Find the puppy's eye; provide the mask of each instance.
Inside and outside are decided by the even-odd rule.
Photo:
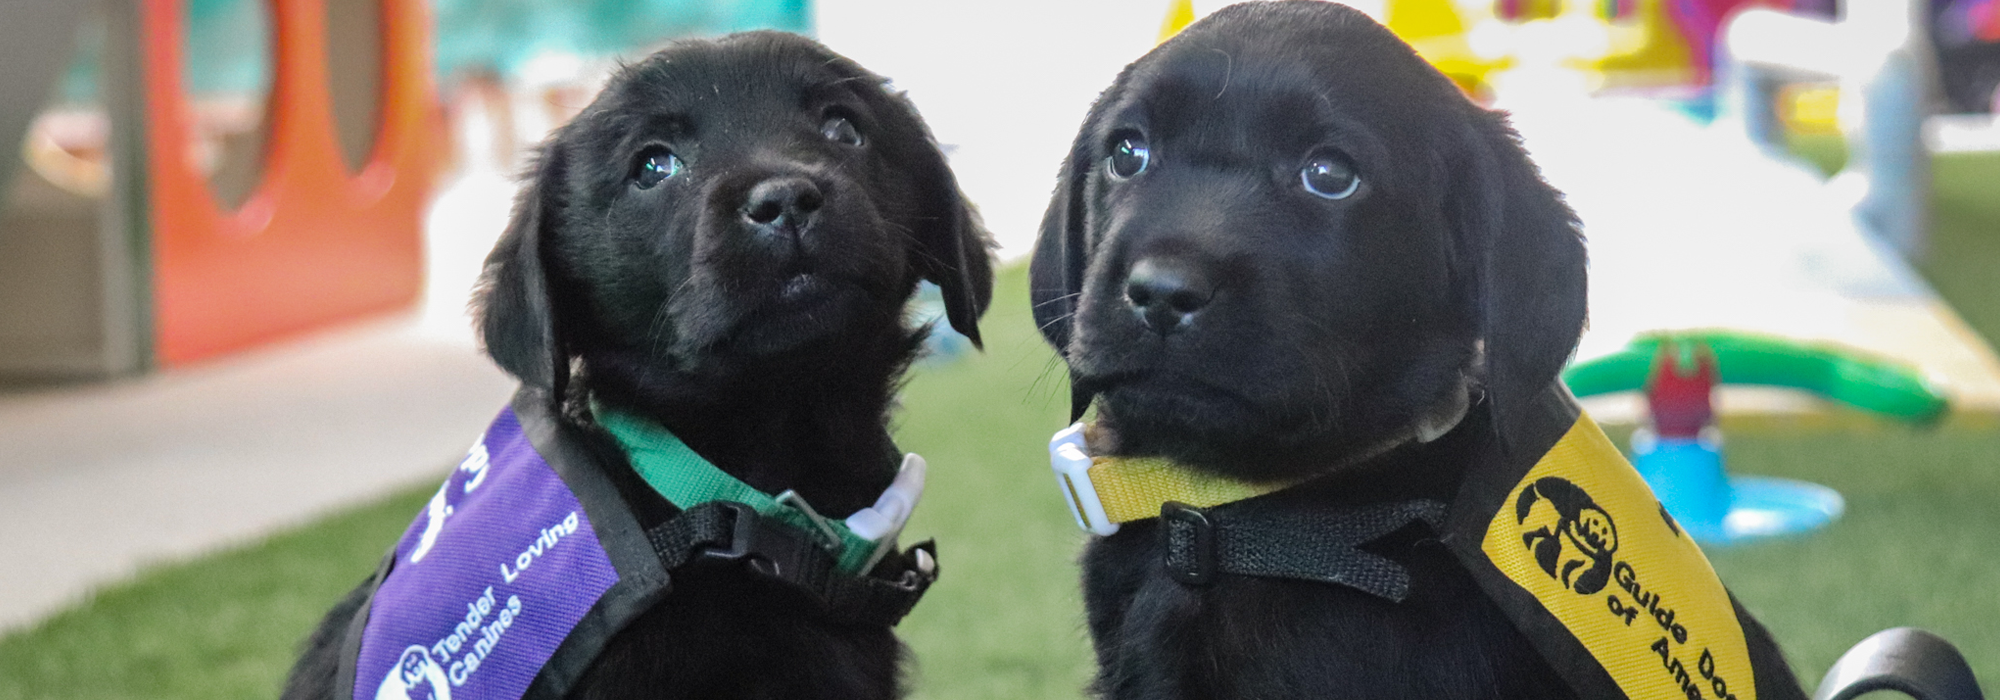
[[[1144,138],[1136,135],[1129,135],[1116,142],[1106,160],[1109,172],[1116,179],[1124,179],[1132,177],[1145,170],[1150,160],[1150,151]]]
[[[1351,163],[1345,158],[1336,154],[1321,153],[1314,156],[1301,170],[1301,182],[1306,190],[1319,197],[1337,200],[1352,196],[1359,188],[1361,180]]]
[[[660,147],[652,147],[642,153],[631,177],[633,184],[640,189],[649,189],[663,181],[676,175],[684,169],[684,163],[672,152]]]
[[[863,144],[863,138],[855,126],[848,119],[838,116],[828,118],[822,125],[821,130],[823,135],[829,140],[851,146],[859,146]]]

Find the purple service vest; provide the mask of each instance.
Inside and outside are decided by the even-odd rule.
[[[502,412],[399,540],[371,598],[350,675],[353,700],[476,700],[521,698],[565,641],[621,578],[583,503],[530,441],[514,408]],[[595,654],[600,638],[583,650]]]

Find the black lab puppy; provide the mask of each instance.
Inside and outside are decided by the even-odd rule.
[[[1585,321],[1585,251],[1573,214],[1531,164],[1503,116],[1478,107],[1385,28],[1344,5],[1302,1],[1238,4],[1204,19],[1128,67],[1092,107],[1067,159],[1031,267],[1036,321],[1068,362],[1079,413],[1094,399],[1099,410],[1094,453],[1167,457],[1201,472],[1251,482],[1313,480],[1264,498],[1297,513],[1421,499],[1449,503],[1465,482],[1508,451],[1517,413],[1549,392]],[[1132,522],[1090,543],[1082,559],[1088,621],[1100,666],[1094,690],[1106,698],[1576,698],[1427,525],[1413,521],[1366,546],[1408,572],[1408,595],[1397,603],[1350,587],[1291,579],[1223,574],[1205,585],[1189,585],[1164,567],[1160,518]],[[1773,643],[1755,623],[1744,625],[1764,697],[1801,697]]]
[[[941,286],[951,327],[973,339],[992,290],[988,238],[917,112],[881,78],[801,36],[763,32],[677,44],[620,70],[596,100],[546,142],[507,230],[488,260],[479,303],[486,352],[556,415],[563,434],[580,443],[644,528],[674,517],[679,510],[641,483],[593,415],[606,408],[658,422],[719,469],[769,495],[792,490],[830,519],[868,507],[896,475],[901,456],[884,427],[895,387],[925,332],[905,324],[904,305],[921,279]],[[674,570],[671,591],[612,637],[566,693],[575,698],[891,698],[900,696],[903,649],[888,626],[839,621],[785,584],[739,565]],[[366,584],[329,614],[287,683],[287,698],[333,697],[342,641],[365,599]]]

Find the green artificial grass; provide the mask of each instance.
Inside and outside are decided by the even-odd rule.
[[[999,275],[992,312],[980,323],[988,352],[919,370],[904,392],[898,437],[903,448],[925,455],[932,466],[928,492],[910,527],[917,538],[937,537],[944,574],[899,630],[919,658],[917,698],[979,699],[1077,697],[1094,663],[1082,626],[1076,554],[1084,539],[1059,496],[1048,468],[1046,443],[1050,434],[1065,425],[1069,406],[1066,376],[1036,332],[1030,315],[1025,270],[1019,266]]]
[[[1047,475],[1045,441],[1067,414],[1065,380],[1029,319],[1024,269],[1016,266],[1001,273],[993,310],[982,324],[988,352],[918,368],[904,393],[898,442],[931,460],[931,485],[909,535],[940,539],[943,578],[899,630],[917,654],[916,697],[954,699],[1079,697],[1093,663],[1082,627],[1075,554],[1082,540]],[[1960,646],[1990,690],[2000,683],[2000,511],[2000,433],[1961,425],[1924,433],[1858,420],[1790,428],[1729,424],[1728,459],[1735,472],[1800,478],[1838,488],[1849,501],[1845,519],[1810,537],[1710,551],[1711,560],[1742,601],[1773,630],[1808,688],[1849,645],[1886,626],[1917,625],[1942,633]],[[269,698],[275,695],[297,646],[325,608],[367,573],[435,487],[425,486],[244,548],[149,571],[29,630],[0,639],[0,700],[36,698]],[[2000,338],[2000,155],[1940,157],[1935,251],[1923,270],[1976,329]]]
[[[1726,458],[1733,472],[1793,478],[1827,485],[1841,492],[1848,504],[1845,516],[1826,529],[1794,539],[1707,550],[1712,563],[1740,600],[1768,626],[1783,647],[1802,683],[1813,688],[1843,651],[1871,633],[1894,626],[1918,626],[1943,635],[1961,649],[1990,693],[2000,681],[2000,548],[1993,540],[2000,531],[2000,432],[1964,430],[1924,432],[1889,425],[1840,431],[1810,430],[1801,432],[1733,431],[1726,424]]]
[[[1933,160],[1933,215],[1928,252],[1918,266],[1944,299],[1950,302],[1966,322],[1988,340],[2000,339],[2000,154],[1947,154]]]
[[[333,602],[368,575],[436,486],[409,491],[246,547],[148,571],[133,581],[96,592],[89,600],[30,629],[0,639],[0,700],[36,698],[63,699],[274,698],[297,651],[297,645]]]

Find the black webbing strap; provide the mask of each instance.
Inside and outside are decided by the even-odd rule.
[[[1395,561],[1357,548],[1420,520],[1437,529],[1443,521],[1447,506],[1436,500],[1412,500],[1351,508],[1274,508],[1242,501],[1206,510],[1171,501],[1162,507],[1160,531],[1167,570],[1181,583],[1198,586],[1210,583],[1218,573],[1308,580],[1347,586],[1399,603],[1409,591],[1409,574]]]
[[[838,558],[808,535],[778,521],[760,516],[750,505],[736,502],[719,501],[702,504],[647,530],[647,536],[666,570],[673,571],[697,561],[717,560],[737,563],[754,572],[788,582],[814,596],[837,620],[893,626],[911,610],[937,576],[934,544],[927,540],[889,559],[898,566],[877,565],[876,571],[895,570],[894,580],[868,574],[850,575],[838,570]]]

